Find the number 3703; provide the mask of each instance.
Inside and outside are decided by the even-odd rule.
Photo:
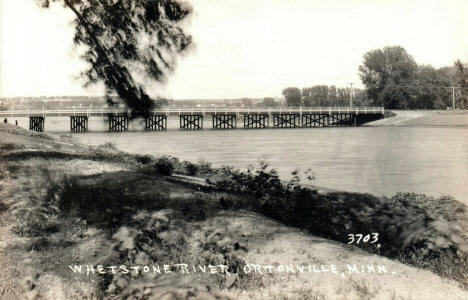
[[[355,244],[360,244],[360,242],[367,243],[375,243],[378,241],[379,235],[378,233],[371,233],[366,235],[362,234],[348,234],[348,238],[349,240],[348,244],[357,243]]]

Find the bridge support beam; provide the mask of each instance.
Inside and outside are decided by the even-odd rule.
[[[70,130],[74,132],[84,132],[88,131],[88,116],[70,116]]]
[[[268,128],[269,126],[269,115],[267,114],[244,114],[244,128]]]
[[[128,131],[129,119],[130,118],[126,115],[109,115],[109,120],[108,118],[109,124],[109,131],[111,132],[115,132]]]
[[[203,129],[203,115],[199,114],[193,115],[181,115],[183,114],[179,115],[180,125],[180,129],[193,130],[198,130]]]
[[[328,126],[328,114],[322,114],[316,113],[318,114],[302,114],[302,127],[324,127]]]
[[[273,127],[284,128],[292,128],[299,127],[301,119],[300,118],[300,114],[295,114],[285,113],[283,114],[272,114],[273,123]]]
[[[29,117],[29,130],[37,131],[38,132],[42,132],[44,131],[45,123],[45,118],[42,116],[38,116],[34,117]]]
[[[220,129],[232,129],[237,128],[237,115],[233,114],[216,114],[212,116],[213,128]]]
[[[145,130],[150,131],[157,131],[166,130],[167,128],[167,116],[165,115],[150,115],[152,116],[147,116],[145,119]]]

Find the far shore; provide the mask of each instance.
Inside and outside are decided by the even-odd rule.
[[[364,124],[363,126],[468,126],[468,110],[397,110],[387,109],[396,115],[395,116]]]

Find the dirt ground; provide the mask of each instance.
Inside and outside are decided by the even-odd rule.
[[[213,285],[206,290],[216,290],[216,294],[198,293],[167,297],[163,299],[236,299],[468,299],[468,292],[460,288],[456,282],[442,278],[430,272],[409,266],[377,255],[373,255],[357,248],[314,236],[307,233],[281,224],[263,216],[248,211],[221,211],[202,221],[188,222],[190,228],[189,245],[195,248],[200,237],[220,236],[219,244],[235,245],[235,254],[245,260],[252,276],[240,284],[231,287],[225,286],[219,289]],[[0,200],[1,204],[0,237],[0,299],[96,299],[104,297],[98,291],[99,280],[97,276],[72,273],[68,268],[68,264],[94,262],[113,243],[100,229],[89,227],[80,234],[75,234],[74,229],[82,228],[71,219],[62,225],[67,231],[48,236],[47,247],[41,247],[41,238],[28,238],[19,236],[10,231],[12,224],[8,216],[9,208],[32,196],[40,182],[40,173],[37,166],[53,169],[58,176],[72,173],[86,175],[109,173],[130,170],[132,166],[107,162],[98,162],[81,158],[47,160],[32,158],[19,162],[21,166],[17,171],[12,167],[15,163],[2,159],[2,155],[17,151],[52,150],[72,154],[82,154],[89,150],[88,146],[79,145],[67,135],[54,140],[46,135],[33,133],[7,125],[0,124]],[[180,277],[167,276],[165,284],[176,289],[181,286]],[[188,189],[180,183],[168,185],[169,194]],[[272,272],[255,270],[255,266],[273,266],[276,271]],[[349,272],[348,266],[356,266],[358,272]],[[303,267],[303,273],[297,267]],[[201,249],[194,249],[195,254]]]

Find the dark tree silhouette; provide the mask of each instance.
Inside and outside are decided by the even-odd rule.
[[[363,83],[366,87],[368,96],[373,100],[375,105],[382,105],[388,108],[406,108],[408,99],[410,97],[408,89],[400,86],[412,81],[416,77],[417,65],[412,56],[408,54],[404,48],[400,46],[393,46],[369,51],[364,56],[363,64],[359,66],[359,74]]]
[[[123,100],[132,111],[134,115],[146,115],[149,109],[158,106],[158,102],[151,98],[145,91],[145,80],[152,79],[160,82],[165,80],[167,76],[175,67],[177,55],[185,51],[192,42],[192,37],[184,32],[180,24],[192,11],[191,6],[179,0],[34,0],[47,9],[51,2],[61,3],[76,15],[74,22],[75,28],[74,44],[87,46],[83,58],[90,66],[82,75],[86,81],[85,85],[93,84],[101,81],[105,84],[107,101],[113,105],[113,95],[116,95]]]
[[[455,72],[456,76],[457,83],[460,88],[460,93],[459,108],[464,109],[466,105],[465,104],[466,99],[467,101],[468,95],[468,69],[460,60],[456,60],[454,63]]]
[[[283,88],[282,94],[285,98],[287,106],[300,106],[301,104],[301,91],[299,88],[295,87],[288,87],[284,89]]]

